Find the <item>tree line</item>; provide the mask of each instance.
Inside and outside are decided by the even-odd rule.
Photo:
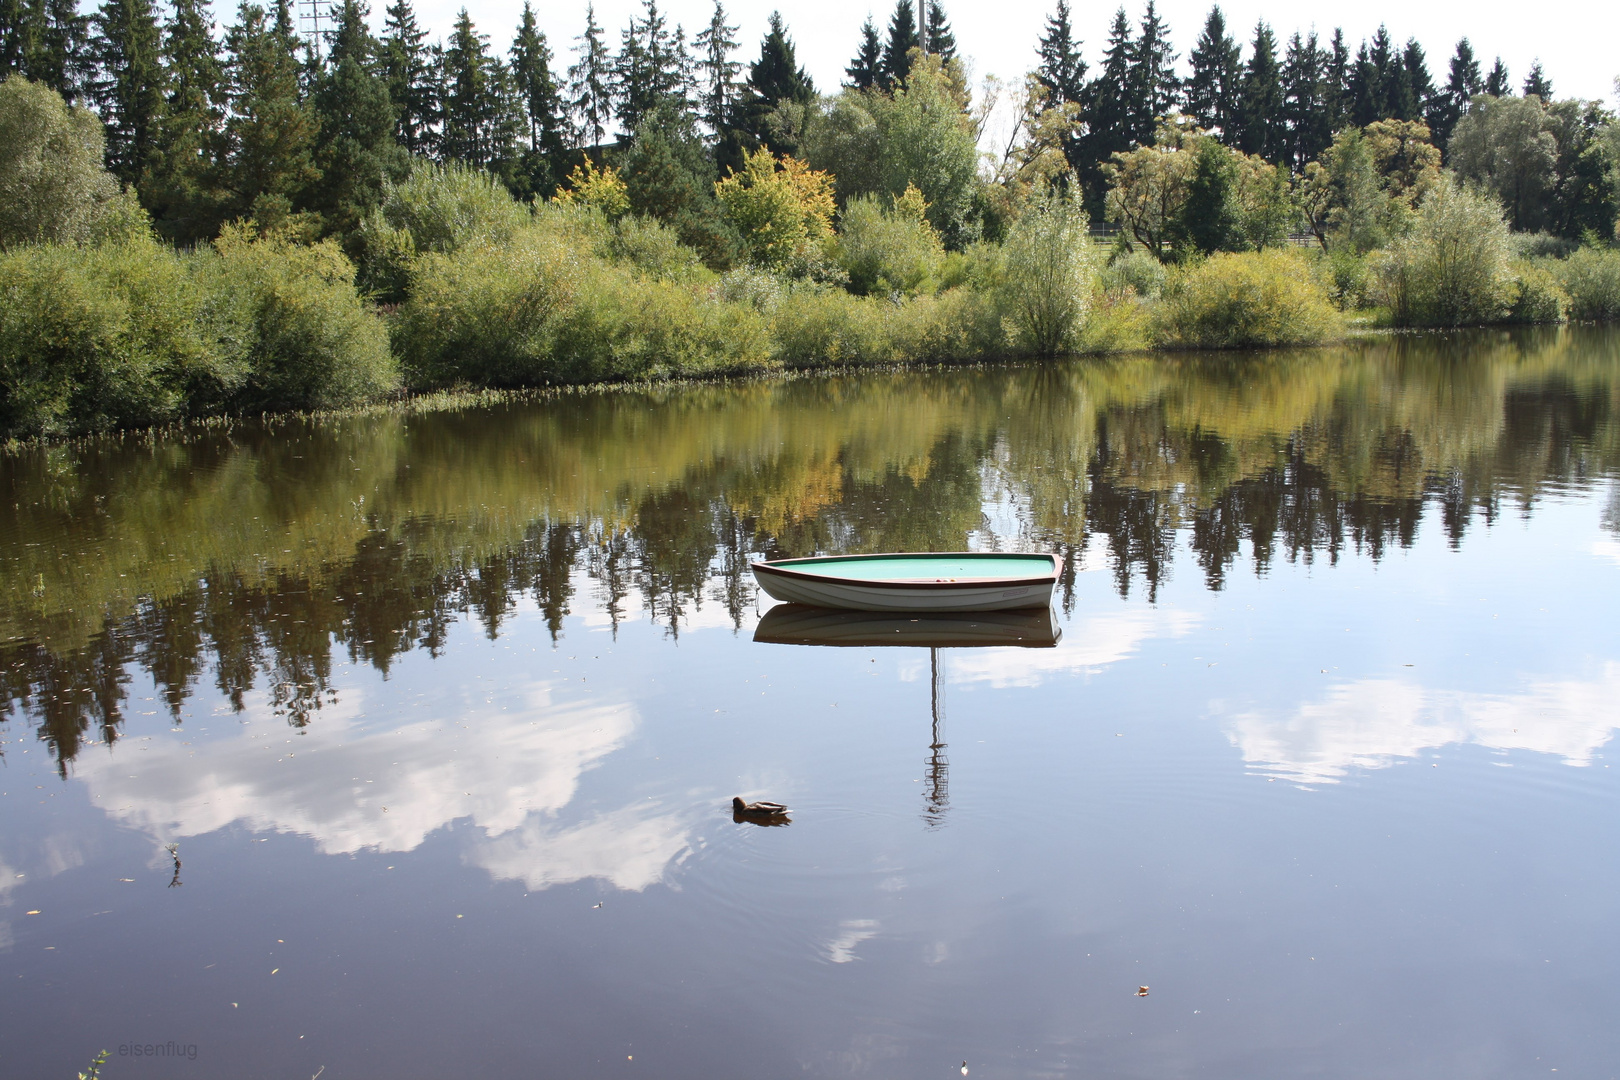
[[[152,0],[109,0],[87,15],[74,0],[0,0],[0,78],[16,72],[96,109],[106,128],[106,167],[135,191],[163,234],[182,244],[213,237],[228,220],[300,224],[320,235],[348,236],[417,158],[461,162],[494,174],[520,199],[550,198],[584,160],[614,158],[629,183],[633,209],[677,223],[683,238],[720,264],[735,254],[708,190],[762,144],[781,154],[804,153],[817,112],[836,113],[835,98],[819,95],[779,14],[773,14],[755,59],[742,62],[737,32],[719,0],[707,25],[690,37],[649,0],[619,33],[616,48],[589,5],[581,33],[560,57],[527,4],[508,46],[497,48],[462,9],[445,39],[432,43],[408,0],[386,5],[382,33],[374,36],[365,0],[334,2],[327,27],[302,34],[290,0],[241,4],[221,36],[203,0],[176,0],[166,13]],[[1086,61],[1067,0],[1059,0],[1036,42],[1037,65],[1019,94],[1021,143],[1002,155],[1004,172],[1054,148],[1095,218],[1103,215],[1118,155],[1156,142],[1164,118],[1179,115],[1224,145],[1301,177],[1345,129],[1391,120],[1424,124],[1427,141],[1445,153],[1460,122],[1483,100],[1518,97],[1551,107],[1554,87],[1538,61],[1517,85],[1499,57],[1487,70],[1464,37],[1437,78],[1417,40],[1398,41],[1383,27],[1353,50],[1343,34],[1293,33],[1284,44],[1264,20],[1242,45],[1213,7],[1182,68],[1169,29],[1150,0],[1137,23],[1118,10],[1094,66]],[[1615,198],[1602,133],[1614,120],[1597,102],[1570,102],[1520,137],[1521,172],[1508,198],[1515,225],[1571,234],[1613,225]],[[939,0],[898,0],[885,28],[862,24],[842,89],[873,99],[905,92],[920,62],[946,75],[970,136],[978,138],[999,89],[990,81],[972,103],[949,19]],[[952,246],[998,229],[997,193],[973,189],[972,176],[933,219]],[[839,163],[824,134],[818,168]],[[1552,214],[1530,205],[1537,196],[1563,200]],[[916,180],[933,205],[939,192]],[[841,202],[851,185],[837,172]]]

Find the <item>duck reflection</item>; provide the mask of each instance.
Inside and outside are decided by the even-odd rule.
[[[781,604],[767,612],[756,628],[754,640],[761,643],[850,647],[924,647],[930,650],[931,741],[926,762],[923,819],[929,829],[941,827],[949,807],[949,764],[944,737],[945,704],[939,650],[943,648],[978,648],[997,647],[1054,648],[1062,635],[1049,609],[970,613],[877,613],[822,609],[794,604]]]

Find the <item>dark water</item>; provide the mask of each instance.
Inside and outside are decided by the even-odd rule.
[[[1612,1077],[1620,1060],[1620,777],[1610,768],[1620,691],[1620,333],[1401,339],[1337,351],[864,376],[568,398],[520,407],[258,427],[27,454],[0,462],[0,698],[0,1073],[68,1078],[106,1047],[105,1077],[821,1077],[1039,1077]],[[1054,609],[1056,647],[823,647],[759,642],[750,557],[928,548],[1061,551],[1071,567]],[[735,793],[790,803],[789,827],[734,823],[727,804]]]

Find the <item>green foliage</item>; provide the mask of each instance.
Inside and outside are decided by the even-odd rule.
[[[233,396],[233,405],[246,410],[302,410],[336,408],[371,400],[399,388],[398,370],[388,347],[387,331],[375,311],[363,303],[354,286],[354,268],[333,240],[306,246],[276,235],[254,240],[246,229],[227,229],[215,246],[215,254],[198,253],[197,265],[236,324],[245,348],[246,378]]]
[[[651,278],[629,262],[615,265],[582,249],[557,221],[547,218],[519,231],[505,244],[486,243],[420,257],[409,299],[395,318],[394,339],[413,388],[471,383],[491,387],[706,373],[765,365],[769,354],[764,322],[757,310],[717,300],[704,283]]]
[[[1497,322],[1507,316],[1515,297],[1510,237],[1500,207],[1491,196],[1447,182],[1426,198],[1412,230],[1380,259],[1377,292],[1396,326],[1460,326]]]
[[[1586,321],[1620,321],[1620,250],[1583,248],[1555,266],[1554,270],[1571,301],[1569,312],[1571,318]]]
[[[1185,201],[1178,217],[1177,237],[1199,253],[1242,250],[1246,245],[1238,196],[1239,173],[1232,153],[1213,139],[1197,140],[1195,163],[1187,181]]]
[[[360,229],[361,285],[385,299],[397,302],[406,294],[415,257],[428,252],[449,253],[472,243],[501,243],[511,238],[531,216],[530,209],[514,200],[504,186],[487,174],[454,162],[441,165],[419,161],[404,182],[385,184],[382,205],[365,218]]]
[[[1342,333],[1342,321],[1326,291],[1311,273],[1306,257],[1291,249],[1273,249],[1254,253],[1219,254],[1175,274],[1156,313],[1156,338],[1162,346],[1188,348],[1231,348],[1307,344],[1330,340]]]
[[[54,90],[14,74],[0,84],[0,250],[28,243],[85,241],[112,232],[140,231],[145,228],[144,215],[131,197],[124,197],[115,178],[102,167],[103,139],[101,120],[87,110],[70,108]]]
[[[1521,260],[1514,264],[1513,298],[1506,321],[1524,324],[1541,324],[1562,323],[1568,316],[1570,298],[1563,288],[1555,272],[1543,263]]]
[[[1157,299],[1162,295],[1167,279],[1167,270],[1162,262],[1144,250],[1133,249],[1114,256],[1099,274],[1099,283],[1108,297],[1121,298],[1128,294],[1145,299]]]
[[[1036,194],[1015,224],[1003,248],[1004,264],[1000,286],[1003,305],[1014,332],[1015,345],[1018,351],[1050,356],[1071,349],[1084,325],[1093,292],[1098,257],[1088,237],[1088,217],[1078,203],[1051,188]]]
[[[1367,257],[1356,253],[1353,249],[1340,247],[1328,252],[1325,258],[1326,275],[1330,283],[1330,294],[1336,307],[1343,311],[1357,310],[1367,305],[1370,278]]]
[[[848,202],[843,210],[835,252],[836,263],[848,274],[851,290],[859,295],[892,294],[911,296],[935,289],[945,252],[938,234],[928,222],[921,194],[913,187],[886,209],[875,196],[862,196]]]
[[[933,57],[920,57],[905,85],[892,94],[847,90],[808,118],[801,148],[813,167],[828,171],[837,178],[839,197],[846,201],[863,194],[896,199],[914,185],[928,203],[928,219],[950,249],[960,249],[977,237],[971,215],[977,185],[978,151],[961,88],[954,74]]]
[[[49,245],[19,248],[0,255],[0,433],[7,437],[66,434],[164,422],[183,414],[188,390],[203,385],[209,398],[241,377],[229,341],[211,340],[208,303],[179,255],[151,240],[143,239],[114,246]]]

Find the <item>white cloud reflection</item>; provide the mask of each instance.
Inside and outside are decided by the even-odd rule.
[[[1597,680],[1535,681],[1518,693],[1496,694],[1429,690],[1414,682],[1394,679],[1367,679],[1333,686],[1320,701],[1305,703],[1286,718],[1258,711],[1236,715],[1227,727],[1227,735],[1249,765],[1262,774],[1304,783],[1333,783],[1353,769],[1376,769],[1448,744],[1471,743],[1502,750],[1526,750],[1555,755],[1571,766],[1587,766],[1620,724],[1620,663],[1609,663]]]
[[[1012,648],[965,649],[941,652],[949,684],[986,683],[993,688],[1033,687],[1056,675],[1090,674],[1131,657],[1150,639],[1182,637],[1199,624],[1201,616],[1188,612],[1156,607],[1132,609],[1078,620],[1063,627],[1063,635],[1056,648],[1036,649]],[[927,672],[926,660],[920,661],[904,673],[908,677],[923,677]]]
[[[189,746],[179,741],[153,741],[137,761],[117,754],[82,762],[76,773],[108,815],[165,843],[231,826],[308,836],[322,853],[410,852],[437,830],[462,819],[483,831],[463,858],[499,878],[522,880],[531,890],[597,876],[622,888],[641,889],[657,881],[687,845],[685,825],[641,805],[564,825],[556,820],[576,796],[582,775],[628,741],[638,720],[631,704],[553,703],[543,686],[460,715],[454,720],[428,719],[382,728],[364,725],[364,694],[352,689],[300,736],[266,708],[251,708],[240,735]]]

